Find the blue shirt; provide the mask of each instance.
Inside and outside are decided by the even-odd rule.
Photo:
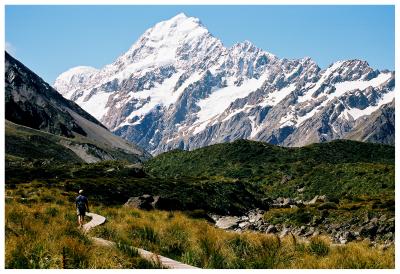
[[[80,209],[87,209],[88,207],[88,200],[85,196],[81,195],[79,195],[76,199],[76,207]]]

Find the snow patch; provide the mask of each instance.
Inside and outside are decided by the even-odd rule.
[[[307,91],[306,92],[303,96],[299,96],[298,101],[300,103],[313,99],[312,96],[313,93],[318,90],[321,86],[330,76],[330,75],[344,63],[344,61],[338,61],[331,65],[323,74],[316,84],[312,88]]]
[[[335,92],[331,94],[329,94],[329,98],[338,97],[349,91],[357,89],[362,90],[363,90],[369,87],[377,87],[384,83],[391,78],[392,74],[390,73],[381,73],[376,77],[370,80],[366,81],[359,80],[343,82],[335,84]]]
[[[242,112],[248,112],[253,106],[248,105],[246,104],[243,108],[237,109],[228,114],[222,121],[222,122],[226,121],[230,119],[236,115]]]
[[[264,107],[268,105],[270,106],[274,106],[281,102],[284,98],[293,92],[296,88],[296,84],[294,82],[293,84],[274,92],[268,94],[264,101],[260,103],[260,106]]]
[[[78,89],[76,88],[85,84],[86,80],[99,71],[99,70],[93,67],[85,66],[78,66],[72,68],[61,74],[57,77],[53,85],[54,88],[62,94],[65,98],[70,99],[71,95]]]
[[[250,134],[250,138],[255,138],[257,134],[263,130],[264,129],[262,125],[257,125],[255,119],[256,121],[256,117],[254,116],[249,116],[248,118],[250,119],[252,130]]]
[[[370,80],[366,81],[359,80],[336,83],[335,85],[335,92],[327,95],[326,94],[322,95],[328,97],[320,105],[314,108],[308,113],[303,116],[298,117],[297,121],[296,126],[298,126],[306,120],[312,117],[324,107],[332,100],[341,96],[348,92],[356,89],[363,90],[369,87],[377,87],[389,80],[393,76],[390,72],[388,73],[381,73],[376,77]],[[376,110],[375,106],[370,106],[366,110],[362,111],[358,109],[356,109],[346,114],[354,114],[354,117],[361,117],[358,115],[368,115],[368,112],[371,113]],[[389,95],[385,94],[384,98],[390,102],[394,97],[394,92],[393,95]]]
[[[295,118],[295,117],[292,111],[291,111],[284,116],[282,117],[281,118],[279,122],[280,126],[279,128],[282,128],[288,126],[292,126],[296,124],[294,122]]]
[[[150,100],[139,108],[133,111],[126,117],[124,122],[119,125],[118,128],[127,125],[131,125],[138,124],[139,120],[132,124],[128,121],[135,117],[135,116],[142,117],[149,112],[158,105],[162,105],[167,107],[172,104],[176,102],[179,98],[184,90],[184,88],[179,88],[176,92],[173,91],[176,84],[183,72],[178,72],[180,73],[176,73],[169,78],[165,80],[162,84],[158,84],[153,88],[149,90],[144,90],[137,92],[132,93],[130,97],[126,102],[127,102],[133,99],[140,99],[145,100],[149,99]],[[197,74],[192,77],[199,77]]]
[[[104,91],[100,91],[95,94],[95,95],[91,97],[86,101],[84,101],[85,96],[78,97],[80,98],[75,102],[86,111],[96,118],[97,120],[101,120],[101,119],[107,112],[109,107],[105,107],[111,94]]]
[[[390,103],[395,97],[395,93],[394,90],[392,91],[387,93],[383,95],[382,99],[376,104],[378,105],[368,106],[367,108],[363,109],[353,108],[346,110],[345,111],[347,115],[351,115],[355,121],[356,120],[363,116],[372,114],[375,111],[379,109],[382,105]]]
[[[214,117],[220,114],[229,107],[230,104],[237,99],[246,97],[252,92],[253,92],[262,86],[266,79],[265,76],[258,79],[251,79],[244,81],[240,87],[234,86],[230,86],[226,87],[216,90],[208,97],[198,102],[197,105],[202,109],[197,113],[198,119],[198,123],[202,123],[209,120]]]

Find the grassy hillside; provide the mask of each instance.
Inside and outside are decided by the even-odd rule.
[[[8,166],[6,170],[6,181],[8,185],[34,181],[42,185],[56,185],[67,190],[87,189],[94,198],[107,204],[122,204],[130,197],[148,194],[161,196],[165,202],[165,209],[175,209],[188,210],[199,209],[224,214],[238,214],[255,207],[263,207],[265,199],[274,199],[278,197],[288,197],[308,200],[317,195],[327,195],[330,200],[345,200],[369,199],[391,204],[394,200],[394,147],[349,141],[337,141],[330,143],[313,145],[303,148],[283,148],[259,142],[245,141],[238,141],[233,143],[217,145],[189,152],[175,151],[160,155],[145,163],[144,171],[140,166],[133,166],[127,162],[106,161],[94,164],[77,163],[73,164],[60,163],[43,166]]]
[[[366,143],[344,140],[340,140],[327,143],[313,144],[305,147],[295,148],[280,147],[261,142],[241,140],[230,143],[214,145],[192,151],[188,151],[176,150],[162,154],[150,160],[146,164],[146,170],[150,173],[159,176],[171,177],[172,176],[190,176],[194,177],[203,176],[214,176],[218,175],[227,177],[240,178],[248,178],[259,176],[268,175],[271,169],[278,169],[282,170],[287,169],[285,165],[300,165],[307,170],[312,169],[315,165],[324,164],[363,163],[377,163],[394,164],[394,147],[385,145]]]
[[[145,163],[146,172],[156,177],[174,178],[185,177],[208,178],[228,178],[248,182],[259,186],[268,197],[275,198],[279,196],[294,197],[298,195],[297,190],[304,187],[303,198],[309,199],[316,195],[326,194],[332,198],[336,198],[345,196],[350,198],[361,195],[380,196],[394,196],[394,147],[392,146],[343,140],[311,145],[299,148],[288,148],[275,146],[264,143],[244,140],[240,140],[232,143],[219,144],[191,151],[182,151],[176,150],[159,155]]]
[[[133,166],[127,162],[105,161],[93,164],[63,164],[44,167],[18,167],[8,168],[6,172],[6,188],[13,187],[23,183],[28,183],[37,188],[57,187],[66,191],[77,191],[82,188],[86,190],[92,199],[108,205],[124,204],[130,197],[146,194],[159,195],[163,200],[163,209],[190,210],[201,209],[222,214],[238,214],[252,208],[260,206],[260,197],[255,198],[256,187],[239,181],[229,180],[186,178],[173,179],[169,178],[155,178],[147,176],[139,166]]]
[[[136,162],[141,161],[138,155],[127,153],[121,149],[108,147],[104,146],[84,137],[68,138],[37,130],[10,122],[6,120],[5,125],[5,151],[7,159],[6,163],[9,165],[35,165],[68,163],[82,163],[86,159],[100,159],[104,158],[126,160],[132,162]],[[78,154],[71,149],[71,147],[82,151],[82,154]],[[84,153],[82,147],[86,147]]]
[[[84,162],[78,156],[69,149],[59,144],[60,137],[59,136],[27,128],[13,123],[6,120],[5,127],[5,152],[7,156],[7,163],[11,164],[13,162],[33,161],[35,159],[45,161],[66,162],[77,163]]]

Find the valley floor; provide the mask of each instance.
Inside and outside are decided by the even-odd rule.
[[[110,206],[95,202],[90,210],[107,217],[108,221],[104,225],[94,228],[87,236],[77,229],[74,201],[75,193],[56,187],[33,188],[31,184],[19,184],[6,189],[5,227],[6,235],[6,268],[156,268],[160,267],[144,260],[125,246],[136,246],[200,268],[394,268],[394,245],[384,249],[380,247],[373,247],[369,241],[352,242],[342,246],[331,245],[330,240],[323,236],[313,237],[308,243],[290,235],[282,238],[264,233],[252,232],[235,233],[216,228],[208,222],[193,215],[177,211],[146,211],[119,206]],[[88,236],[96,236],[119,243],[118,249],[105,249],[94,245]]]

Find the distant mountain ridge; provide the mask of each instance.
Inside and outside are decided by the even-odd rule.
[[[34,158],[46,159],[49,154],[54,161],[71,161],[96,162],[102,160],[123,159],[135,162],[141,162],[151,156],[139,147],[124,140],[108,131],[102,124],[75,103],[66,99],[34,73],[21,63],[5,52],[5,107],[6,129],[6,153],[21,158]]]
[[[323,70],[309,57],[296,60],[281,59],[261,49],[246,41],[227,48],[202,25],[199,19],[179,14],[169,20],[161,22],[146,31],[131,48],[114,62],[101,69],[80,66],[63,73],[56,79],[54,86],[63,96],[74,101],[118,135],[143,147],[155,154],[177,148],[190,150],[212,144],[241,139],[257,140],[287,146],[300,146],[337,139],[350,138],[357,140],[394,144],[394,132],[391,128],[394,122],[395,73],[387,70],[381,71],[372,69],[367,62],[359,60],[338,61]],[[366,117],[374,117],[386,112],[394,113],[376,123]],[[365,131],[380,131],[372,138],[359,134],[361,123]]]

